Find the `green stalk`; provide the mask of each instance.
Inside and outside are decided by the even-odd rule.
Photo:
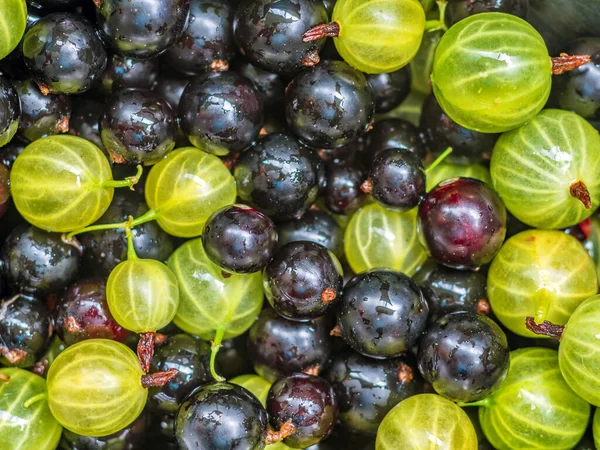
[[[452,153],[453,149],[449,146],[445,151],[436,158],[425,170],[425,174],[427,175],[430,171],[434,169],[448,156]]]
[[[224,336],[225,332],[225,328],[220,328],[216,330],[215,338],[211,345],[210,368],[211,374],[214,379],[218,382],[223,382],[227,380],[221,376],[217,373],[215,368],[216,358],[218,352],[221,346]]]
[[[127,259],[130,260],[137,260],[138,258],[134,246],[132,231],[130,226],[126,226],[125,230],[127,238]],[[131,215],[129,218],[129,222],[133,224],[133,218]]]
[[[47,394],[48,393],[45,392],[38,394],[33,397],[30,398],[23,403],[23,407],[26,409],[30,407],[32,405],[38,402],[47,398]]]
[[[129,187],[132,191],[134,186],[138,183],[143,173],[143,167],[140,165],[138,165],[136,175],[128,177],[123,180],[108,180],[102,183],[103,187],[117,188],[124,187]]]
[[[488,407],[492,406],[493,402],[490,397],[487,397],[483,399],[475,402],[466,403],[458,402],[456,404],[461,407]]]
[[[427,20],[425,26],[425,31],[433,31],[440,30],[447,31],[448,29],[445,23],[445,16],[448,0],[435,0],[438,6],[439,14],[439,18],[434,20]]]
[[[149,222],[158,218],[158,211],[154,210],[150,210],[141,216],[135,219],[117,223],[93,225],[73,231],[67,234],[66,239],[68,242],[76,235],[88,232],[97,231],[116,229],[126,229],[127,227],[134,228],[144,223]]]

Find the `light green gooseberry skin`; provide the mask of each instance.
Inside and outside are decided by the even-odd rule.
[[[16,48],[25,32],[27,21],[27,5],[25,0],[0,0],[0,11],[2,11],[2,20],[0,23],[0,60],[6,57]]]
[[[594,444],[596,448],[600,448],[600,416],[599,409],[597,408],[594,414],[593,419],[593,423],[592,428],[593,430]]]
[[[173,322],[185,332],[197,335],[204,340],[214,340],[220,332],[223,339],[231,339],[244,333],[254,322],[262,308],[264,296],[262,284],[262,275],[260,271],[252,274],[226,274],[208,258],[203,247],[202,238],[187,241],[169,257],[168,266],[176,276],[180,292],[180,301],[178,310]]]
[[[509,238],[504,244],[492,262],[488,273],[487,284],[488,299],[497,318],[503,325],[516,334],[527,337],[539,337],[525,327],[525,317],[533,317],[537,324],[547,320],[558,325],[566,324],[574,310],[585,300],[598,292],[598,282],[595,265],[592,259],[578,240],[560,231],[538,230],[527,230]]]
[[[544,106],[551,92],[552,65],[547,48],[541,35],[525,21],[513,15],[501,13],[483,13],[471,16],[458,22],[445,33],[436,50],[431,78],[435,95],[441,107],[451,119],[466,128],[485,133],[501,133],[520,126],[535,116]]]
[[[376,450],[410,450],[421,449],[444,450],[476,450],[478,446],[476,432],[467,414],[456,404],[436,394],[420,394],[408,398],[397,405],[386,415],[379,427],[376,440]]]
[[[413,58],[419,49],[425,28],[425,15],[422,5],[416,0],[338,0],[333,10],[332,21],[338,23],[340,27],[339,37],[334,38],[335,46],[340,55],[348,64],[363,72],[372,74],[393,72],[407,65]]]
[[[357,273],[380,267],[386,267],[412,276],[428,258],[427,253],[421,245],[417,234],[416,209],[402,213],[386,209],[376,203],[371,203],[358,210],[352,217],[345,230],[344,247],[346,259],[353,271]]]
[[[600,383],[598,377],[600,373],[600,295],[594,295],[581,304],[573,313],[563,331],[559,348],[559,365],[563,377],[572,390],[587,402],[595,406],[600,406]]]
[[[466,165],[458,164],[453,164],[442,162],[426,174],[426,182],[427,192],[431,191],[439,183],[447,179],[463,177],[461,178],[473,178],[484,182],[491,186],[492,182],[491,177],[488,169],[484,166],[480,164],[470,164]]]
[[[550,229],[562,229],[579,223],[591,215],[597,208],[600,202],[600,134],[586,121],[575,113],[559,110],[549,109],[543,111],[528,123],[517,129],[503,134],[496,143],[492,155],[490,169],[494,188],[502,198],[507,208],[516,218],[532,227]],[[571,186],[578,182],[583,182],[589,193],[592,207],[587,208],[582,201],[572,195]]]
[[[558,367],[558,351],[550,349],[533,347],[511,351],[511,363],[508,375],[497,391],[480,402],[479,415],[481,427],[488,441],[497,449],[506,450],[529,448],[554,450],[571,449],[576,445],[585,433],[591,412],[590,405],[578,396],[565,382]]]
[[[235,182],[230,172],[219,158],[192,147],[186,147],[172,151],[166,158],[154,165],[148,176],[145,187],[145,196],[149,208],[154,211],[155,218],[163,230],[174,236],[187,238],[198,236],[202,233],[205,222],[212,213],[223,207],[234,203],[237,193]]]
[[[0,449],[5,450],[53,450],[57,447],[62,431],[62,427],[52,415],[45,397],[28,405],[27,401],[39,395],[46,393],[46,383],[44,379],[26,370],[15,368],[1,368],[0,375],[8,377],[8,381],[0,381]]]
[[[59,354],[50,367],[47,378],[48,404],[53,415],[64,427],[77,434],[97,437],[109,435],[123,429],[135,420],[142,411],[146,403],[148,392],[141,384],[141,379],[144,374],[137,357],[127,346],[115,341],[104,339],[90,339],[72,345]]]

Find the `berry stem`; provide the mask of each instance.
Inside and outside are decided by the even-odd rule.
[[[127,177],[123,180],[109,180],[105,181],[102,185],[104,187],[120,188],[121,187],[129,187],[132,191],[134,186],[138,183],[143,173],[143,167],[140,165],[138,165],[136,174],[133,176]]]
[[[336,22],[330,22],[332,23],[318,25],[306,31],[302,36],[303,42],[310,42],[321,39],[327,37],[339,37],[341,29],[339,24]]]
[[[481,400],[474,402],[467,403],[457,402],[457,405],[461,407],[488,407],[492,405],[492,400],[488,397]]]
[[[144,388],[155,387],[161,387],[168,383],[172,379],[178,374],[178,369],[169,369],[168,371],[151,374],[143,375],[141,378],[141,383]]]
[[[526,327],[531,331],[536,334],[548,336],[560,340],[562,336],[564,330],[564,326],[560,325],[556,325],[548,321],[544,321],[539,324],[536,323],[533,317],[526,317]]]
[[[569,191],[571,196],[581,201],[586,209],[591,209],[592,204],[590,194],[588,190],[586,185],[581,181],[576,181],[570,185]]]
[[[398,366],[398,379],[404,384],[409,383],[414,379],[414,375],[413,371],[410,366],[403,362],[401,362]]]
[[[427,175],[430,171],[434,169],[448,156],[454,151],[451,147],[448,147],[445,151],[438,156],[425,170],[425,174]]]
[[[135,228],[140,225],[157,219],[159,214],[157,210],[150,210],[141,216],[132,220],[128,220],[120,223],[102,224],[94,225],[79,229],[71,232],[66,235],[63,240],[69,241],[76,235],[88,232],[97,231],[117,229]]]
[[[559,57],[551,57],[552,65],[552,73],[555,75],[559,75],[565,73],[563,72],[574,70],[592,61],[590,55],[569,55],[565,53],[561,53]]]
[[[371,194],[373,190],[373,183],[371,179],[367,179],[361,184],[360,188],[363,193],[367,194]]]
[[[155,332],[146,332],[144,333],[140,333],[137,348],[137,353],[142,369],[145,373],[149,373],[150,367],[154,352],[154,342]]]
[[[445,16],[448,0],[436,0],[438,8],[439,14],[439,18],[434,20],[427,20],[425,26],[425,31],[432,31],[441,30],[446,31],[449,29],[445,23]]]
[[[213,378],[218,382],[223,382],[227,380],[218,374],[215,367],[216,361],[216,357],[221,346],[224,336],[225,332],[225,328],[220,328],[216,330],[215,337],[211,344],[210,367],[210,371]]]
[[[26,409],[30,407],[32,405],[40,401],[47,399],[47,395],[46,391],[36,395],[30,398],[23,403],[23,407]]]
[[[490,311],[491,307],[489,301],[485,298],[483,298],[478,301],[477,306],[477,311],[476,309],[477,314],[484,315],[488,315]]]
[[[296,431],[295,427],[292,423],[291,419],[281,425],[280,430],[276,432],[270,429],[269,429],[266,437],[265,438],[265,444],[268,445],[276,443],[281,441],[291,435]]]
[[[135,250],[132,231],[130,226],[126,226],[125,230],[127,238],[127,259],[130,260],[136,260],[139,258],[138,257]],[[129,222],[133,224],[133,217],[129,215]]]
[[[0,382],[8,382],[10,381],[10,377],[4,374],[0,374]]]
[[[320,62],[320,57],[318,48],[313,50],[309,51],[306,55],[302,60],[302,65],[306,67],[312,67],[316,65]]]

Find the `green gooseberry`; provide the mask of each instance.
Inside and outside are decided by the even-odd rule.
[[[545,105],[551,91],[552,77],[552,63],[545,43],[538,31],[527,22],[514,15],[496,12],[476,14],[459,21],[448,30],[441,39],[435,54],[431,78],[435,95],[441,107],[451,119],[466,128],[486,133],[500,133],[520,126],[537,115]]]
[[[497,318],[503,325],[516,334],[527,337],[536,337],[533,333],[526,328],[525,317],[532,316],[538,324],[546,320],[561,325],[565,324],[575,309],[585,300],[598,292],[598,280],[594,263],[582,244],[575,238],[559,231],[539,230],[527,230],[513,236],[506,241],[492,262],[488,273],[487,284],[488,299]]]
[[[600,409],[597,408],[594,414],[592,427],[594,440],[594,444],[596,448],[600,448]]]
[[[25,0],[0,0],[0,11],[2,11],[2,19],[0,22],[0,52],[0,60],[9,55],[18,45],[25,32],[27,21],[27,5]]]
[[[390,410],[381,423],[378,430],[376,441],[376,450],[420,449],[459,450],[475,450],[479,447],[475,430],[467,414],[456,404],[436,394],[420,394],[405,399]]]
[[[492,155],[490,167],[493,185],[508,209],[516,218],[532,227],[550,229],[565,228],[579,223],[591,215],[600,203],[600,135],[588,122],[573,112],[549,109],[542,112],[520,128],[503,134],[496,143]]]
[[[0,368],[0,449],[5,450],[54,450],[58,445],[62,431],[62,427],[52,414],[48,406],[45,380],[32,372],[17,368]]]
[[[578,443],[586,431],[591,411],[590,405],[576,394],[565,382],[560,372],[558,351],[552,349],[531,347],[519,349],[511,352],[511,364],[507,377],[498,390],[486,398],[473,404],[479,406],[479,418],[482,429],[489,442],[497,449],[508,450],[526,448],[546,449],[550,450],[571,449]]]
[[[33,225],[48,231],[65,232],[85,227],[99,219],[109,207],[116,187],[130,187],[137,183],[141,174],[141,166],[136,176],[120,181],[113,180],[109,162],[100,149],[90,142],[82,138],[66,135],[58,135],[36,140],[28,145],[16,159],[10,174],[11,192],[15,205],[22,216]]]
[[[371,203],[358,210],[352,217],[345,231],[344,248],[346,259],[353,271],[357,273],[380,267],[386,267],[412,276],[429,257],[419,241],[417,233],[417,216],[416,209],[405,212],[397,212],[386,209],[377,203]]]
[[[426,188],[428,193],[431,190],[441,182],[447,179],[456,178],[473,178],[484,182],[491,186],[492,182],[489,170],[481,164],[471,164],[465,165],[442,162],[427,173],[426,180]]]

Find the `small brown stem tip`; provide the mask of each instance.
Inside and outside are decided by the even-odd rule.
[[[276,443],[281,441],[291,435],[296,431],[291,419],[281,425],[280,430],[276,432],[270,429],[269,429],[266,437],[265,438],[265,444],[268,445]]]
[[[56,125],[54,131],[56,133],[68,133],[69,129],[69,117],[63,117]]]
[[[552,73],[556,75],[564,74],[564,72],[574,70],[592,61],[590,55],[569,55],[565,53],[561,53],[559,57],[552,57]]]
[[[327,288],[322,292],[321,297],[322,302],[327,304],[330,303],[335,300],[337,296],[336,291],[332,288]]]
[[[83,328],[81,326],[73,316],[68,316],[64,321],[64,327],[69,333],[74,334],[80,334],[83,332]]]
[[[35,363],[32,368],[32,372],[41,377],[43,377],[46,371],[49,362],[47,358],[42,359],[42,360]]]
[[[4,382],[8,382],[10,381],[10,377],[4,374],[0,374],[0,381]]]
[[[578,181],[571,184],[569,189],[570,195],[577,199],[581,201],[586,209],[590,209],[592,205],[590,195],[586,185],[582,181]]]
[[[372,180],[368,179],[361,184],[360,188],[362,192],[367,194],[371,194],[373,190],[373,184]]]
[[[398,365],[398,378],[403,384],[410,383],[414,378],[414,374],[410,366],[402,362]]]
[[[43,83],[38,83],[38,86],[41,93],[45,96],[49,95],[51,92],[50,88],[45,84]]]
[[[310,29],[303,34],[302,37],[303,42],[310,42],[321,39],[327,37],[338,37],[340,32],[340,25],[336,22],[330,22],[332,23],[318,25]]]
[[[330,332],[330,336],[342,337],[342,331],[340,325],[335,325],[335,326]]]
[[[13,349],[11,350],[6,347],[0,348],[0,353],[9,363],[13,365],[17,365],[21,363],[27,356],[29,352],[19,349]]]
[[[213,60],[210,65],[210,68],[212,72],[224,72],[229,70],[229,64],[227,61],[221,60]]]
[[[145,373],[149,373],[152,359],[154,352],[154,344],[155,332],[147,332],[145,333],[140,333],[137,348],[137,353],[142,369]]]
[[[301,64],[306,67],[312,67],[318,64],[320,61],[319,51],[316,49],[307,53],[307,54],[302,60]]]
[[[320,372],[320,367],[319,365],[315,365],[303,370],[303,373],[309,375],[318,376]]]
[[[560,340],[562,336],[564,330],[564,326],[560,325],[556,325],[548,321],[545,321],[540,324],[536,323],[533,317],[526,317],[526,327],[532,332],[536,334],[548,336]]]
[[[170,369],[166,371],[150,374],[145,375],[141,377],[141,383],[144,388],[155,387],[162,387],[172,379],[178,374],[178,369]]]
[[[477,314],[484,315],[488,315],[490,311],[491,308],[489,303],[487,299],[483,298],[484,299],[480,299],[477,305]]]
[[[166,335],[159,333],[155,333],[154,338],[154,345],[161,345],[165,343],[168,337]]]

